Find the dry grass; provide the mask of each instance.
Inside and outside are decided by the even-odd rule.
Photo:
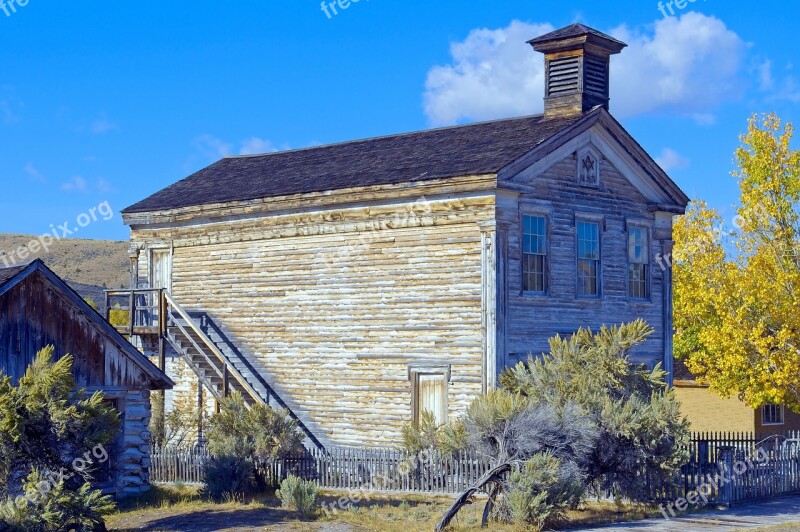
[[[800,530],[800,522],[791,522],[787,523],[755,529],[756,532],[795,532]]]
[[[316,522],[302,522],[295,514],[279,507],[281,502],[271,495],[242,500],[216,502],[208,500],[196,488],[178,487],[161,487],[142,497],[124,503],[118,512],[108,517],[107,523],[109,530],[182,530],[186,529],[253,530],[340,530],[394,532],[426,532],[431,531],[453,500],[448,498],[434,498],[417,495],[386,497],[373,497],[369,500],[362,500],[344,510],[323,512]],[[639,519],[655,515],[652,509],[637,507],[625,507],[620,512],[614,504],[592,502],[568,515],[569,521],[563,528],[581,528],[586,526]],[[462,510],[450,529],[457,532],[479,530],[483,505],[479,502]],[[323,491],[320,501],[330,508],[336,506],[341,494]],[[503,532],[515,532],[523,529],[515,526],[493,524],[491,529]]]
[[[27,263],[36,258],[40,258],[60,277],[78,283],[113,289],[128,287],[130,278],[129,273],[128,242],[70,239],[54,241],[48,252],[40,251],[24,260],[15,260],[19,263]],[[5,263],[12,254],[17,259],[16,252],[20,247],[28,245],[34,237],[28,235],[0,234],[0,267],[4,267]]]

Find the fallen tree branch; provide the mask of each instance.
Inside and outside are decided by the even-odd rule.
[[[510,471],[512,467],[512,463],[504,463],[487,472],[476,484],[465,491],[461,495],[447,511],[435,528],[436,532],[441,532],[448,527],[452,520],[463,507],[468,504],[474,495],[480,491],[483,491],[486,486],[491,483],[497,483],[502,481],[502,476]]]

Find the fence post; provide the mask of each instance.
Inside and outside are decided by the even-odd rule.
[[[733,468],[735,448],[726,446],[727,447],[720,447],[719,452],[718,468],[719,490],[718,504],[730,507],[733,502],[733,480],[734,482]]]

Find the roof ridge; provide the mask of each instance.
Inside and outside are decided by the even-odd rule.
[[[293,153],[326,148],[374,141],[386,139],[391,139],[414,135],[438,132],[506,122],[528,120],[536,118],[544,118],[544,114],[531,114],[522,116],[488,120],[476,122],[427,129],[423,129],[393,134],[382,135],[316,145],[286,150],[281,150],[256,154],[232,155],[225,156],[221,159],[240,159],[264,157],[279,154]]]

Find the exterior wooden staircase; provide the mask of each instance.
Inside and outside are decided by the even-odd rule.
[[[106,291],[107,318],[121,333],[133,337],[141,337],[143,346],[153,346],[159,357],[161,368],[165,367],[166,343],[183,358],[205,387],[217,401],[229,396],[232,391],[240,392],[249,406],[260,404],[286,409],[306,435],[308,445],[324,450],[324,446],[310,429],[298,417],[263,376],[264,372],[258,361],[244,356],[226,336],[208,314],[201,312],[190,312],[184,309],[164,290],[143,289],[131,291]],[[114,304],[114,299],[124,298],[126,305]],[[147,355],[150,349],[144,348]]]

